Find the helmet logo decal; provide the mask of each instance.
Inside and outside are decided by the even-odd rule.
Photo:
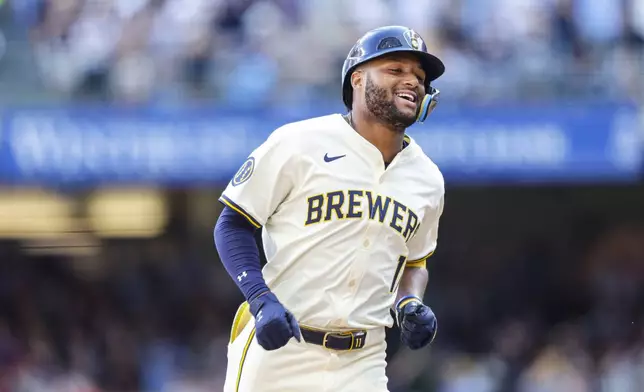
[[[413,30],[409,30],[405,31],[403,35],[408,44],[414,49],[419,50],[424,44],[423,40],[422,39],[418,33]]]

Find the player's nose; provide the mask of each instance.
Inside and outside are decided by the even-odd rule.
[[[414,74],[410,75],[408,74],[403,76],[402,84],[407,88],[411,89],[415,91],[418,87],[420,83],[419,83],[418,79]]]

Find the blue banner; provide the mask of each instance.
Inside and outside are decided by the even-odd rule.
[[[152,183],[186,186],[208,183],[225,184],[250,152],[262,142],[272,130],[288,122],[340,111],[339,106],[314,110],[243,112],[223,108],[167,111],[132,111],[110,108],[18,109],[4,111],[0,136],[0,180],[4,183],[35,183],[53,185],[74,185],[106,183]],[[448,182],[474,182],[485,183],[575,181],[631,181],[637,177],[642,155],[642,123],[635,108],[627,105],[583,103],[579,104],[526,105],[485,107],[458,107],[440,106],[425,124],[413,126],[408,132],[439,166]]]

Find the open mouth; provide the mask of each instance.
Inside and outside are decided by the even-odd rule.
[[[417,99],[415,94],[406,92],[400,92],[395,94],[398,97],[410,102],[415,103]]]
[[[417,96],[415,93],[408,91],[403,91],[401,92],[397,92],[394,94],[400,105],[413,111],[417,110]]]

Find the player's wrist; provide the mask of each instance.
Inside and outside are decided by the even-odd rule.
[[[257,290],[254,294],[250,296],[247,300],[248,303],[251,304],[255,301],[264,296],[272,292],[267,287],[260,290]]]
[[[255,297],[248,301],[250,313],[254,316],[257,317],[258,312],[266,306],[272,303],[278,303],[278,301],[274,294],[269,290],[265,290],[265,291],[258,293]]]
[[[397,312],[401,310],[407,305],[410,303],[415,302],[421,304],[423,303],[421,298],[417,296],[413,295],[408,295],[401,297],[396,303],[395,308]]]

